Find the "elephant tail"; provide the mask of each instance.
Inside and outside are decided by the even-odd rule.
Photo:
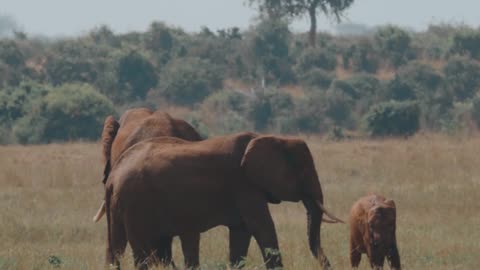
[[[105,183],[107,179],[111,169],[111,153],[113,142],[117,134],[120,124],[115,120],[113,116],[109,115],[104,122],[104,127],[102,133],[103,156],[105,163],[103,183]]]

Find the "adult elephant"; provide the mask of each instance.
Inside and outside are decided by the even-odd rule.
[[[123,254],[128,241],[132,248],[136,267],[147,268],[149,260],[159,238],[176,235],[188,238],[219,225],[224,225],[230,227],[230,260],[234,261],[246,255],[252,234],[259,245],[268,270],[282,266],[274,224],[268,208],[268,203],[278,203],[282,201],[303,202],[307,211],[308,241],[312,254],[317,257],[324,268],[329,268],[329,263],[321,248],[320,227],[324,213],[332,219],[343,222],[327,212],[323,204],[323,195],[311,153],[305,142],[297,139],[268,136],[260,136],[250,133],[241,133],[233,135],[214,138],[198,142],[189,142],[184,140],[168,137],[155,138],[138,143],[126,150],[113,167],[105,187],[105,197],[108,228],[108,244],[107,263],[119,265],[118,256]],[[187,265],[194,267],[198,266],[198,250],[184,250],[184,256],[194,263]]]
[[[151,138],[162,136],[170,136],[179,138],[190,141],[200,141],[201,137],[192,126],[183,120],[173,118],[167,113],[160,111],[153,111],[146,108],[136,108],[125,111],[118,123],[113,116],[108,116],[105,120],[102,135],[102,139],[104,163],[104,184],[110,173],[111,167],[125,150],[139,142]],[[157,258],[165,265],[173,264],[171,250],[172,240],[172,236],[162,238],[158,241],[155,250]],[[199,244],[199,235],[193,235],[186,240],[185,236],[182,240],[182,246],[187,245],[194,246]],[[99,221],[103,215],[105,210],[105,203],[103,203],[94,218],[95,223]],[[187,240],[188,244],[184,243]]]

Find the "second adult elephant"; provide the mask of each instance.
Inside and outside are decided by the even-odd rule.
[[[260,246],[267,268],[271,269],[283,266],[281,258],[278,250],[278,244],[274,224],[268,208],[268,203],[278,203],[282,201],[303,202],[307,211],[308,241],[312,254],[318,258],[324,268],[329,268],[329,263],[321,248],[320,229],[323,213],[335,220],[340,220],[328,213],[323,204],[323,195],[310,151],[304,141],[270,136],[259,136],[248,132],[227,136],[214,138],[198,142],[192,142],[171,138],[156,138],[140,142],[126,150],[113,167],[105,187],[105,195],[108,230],[108,244],[107,263],[118,265],[118,256],[123,254],[128,241],[133,250],[136,267],[146,267],[159,238],[169,236],[191,237],[192,234],[198,234],[219,225],[225,225],[235,232],[230,234],[231,258],[245,254],[252,234]],[[184,250],[184,256],[196,259],[198,264],[198,250]]]
[[[201,137],[192,126],[183,120],[174,118],[167,113],[160,111],[155,111],[145,108],[135,108],[126,111],[117,122],[113,116],[108,116],[105,120],[102,135],[102,140],[104,163],[104,183],[110,174],[111,167],[125,150],[137,143],[144,140],[160,136],[168,136],[180,138],[189,141],[200,141]],[[155,250],[158,259],[164,264],[173,264],[171,247],[172,243],[172,237],[168,236],[158,241]],[[194,249],[198,245],[199,235],[192,235],[189,239],[182,238],[182,247],[186,245],[186,248]],[[99,221],[103,216],[105,209],[105,204],[103,203],[94,218],[95,222]]]

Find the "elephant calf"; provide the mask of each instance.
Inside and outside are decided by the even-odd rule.
[[[391,269],[401,269],[400,260],[397,246],[395,233],[396,227],[396,207],[393,200],[387,200],[381,195],[371,194],[358,200],[352,207],[350,214],[350,254],[351,264],[353,268],[357,268],[360,262],[362,253],[366,253],[370,261],[372,269],[382,269],[386,257],[390,264]]]

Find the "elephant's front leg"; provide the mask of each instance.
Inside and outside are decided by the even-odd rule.
[[[237,194],[237,202],[240,213],[248,231],[254,236],[261,250],[267,269],[278,269],[283,267],[279,250],[277,236],[276,237],[275,227],[270,213],[268,207],[268,203],[263,194],[256,190],[248,190],[241,194]]]
[[[200,233],[192,233],[194,232],[190,233],[183,234],[179,236],[181,241],[182,250],[184,255],[185,267],[187,269],[197,269],[199,266],[199,251]]]
[[[247,256],[248,248],[250,243],[251,235],[244,226],[229,226],[229,237],[230,259],[230,264],[232,268],[242,268],[245,264],[245,257]]]

